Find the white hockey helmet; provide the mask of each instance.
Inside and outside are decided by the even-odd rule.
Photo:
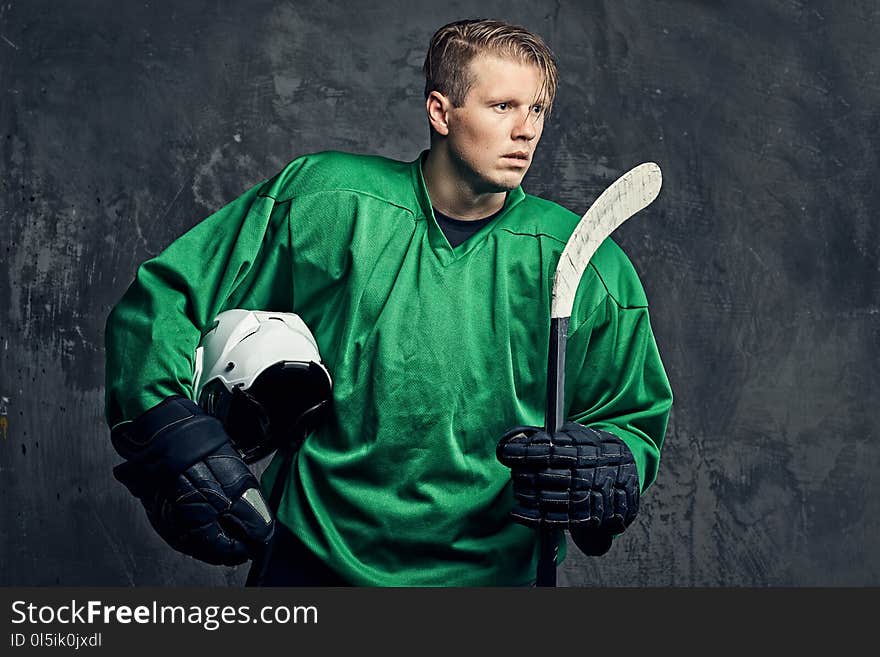
[[[194,397],[206,411],[221,420],[234,445],[246,462],[256,461],[278,448],[304,439],[320,420],[331,398],[332,380],[320,357],[316,340],[302,319],[294,313],[232,309],[219,314],[210,330],[203,337],[196,354]]]

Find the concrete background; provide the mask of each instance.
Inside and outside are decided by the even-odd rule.
[[[559,581],[572,586],[816,586],[880,584],[880,451],[876,412],[880,342],[877,173],[880,148],[880,10],[874,2],[786,1],[448,2],[272,2],[267,0],[159,2],[0,0],[0,398],[0,585],[239,585],[245,570],[206,566],[172,551],[152,532],[136,502],[110,475],[116,459],[103,418],[103,331],[106,314],[128,285],[137,265],[214,210],[302,153],[333,148],[411,159],[427,144],[420,65],[432,31],[450,20],[484,15],[519,22],[542,34],[557,53],[562,74],[558,101],[524,188],[581,212],[612,179],[640,161],[655,160],[664,170],[664,189],[657,202],[614,234],[641,274],[651,304],[653,325],[676,396],[658,481],[644,498],[640,519],[606,557],[589,559],[572,550]]]

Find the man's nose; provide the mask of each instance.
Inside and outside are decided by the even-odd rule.
[[[537,135],[536,120],[538,117],[533,113],[530,107],[525,113],[525,115],[518,120],[514,128],[513,135],[513,139],[520,139],[533,140]]]

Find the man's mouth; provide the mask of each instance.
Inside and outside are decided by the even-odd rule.
[[[528,152],[524,151],[518,151],[506,154],[502,157],[505,159],[514,161],[519,163],[523,165],[528,164],[529,160],[529,156]]]

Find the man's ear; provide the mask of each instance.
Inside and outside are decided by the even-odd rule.
[[[439,92],[435,90],[430,92],[426,100],[426,109],[430,124],[434,131],[442,136],[446,136],[449,132],[448,121],[448,111],[452,105],[448,98]]]

